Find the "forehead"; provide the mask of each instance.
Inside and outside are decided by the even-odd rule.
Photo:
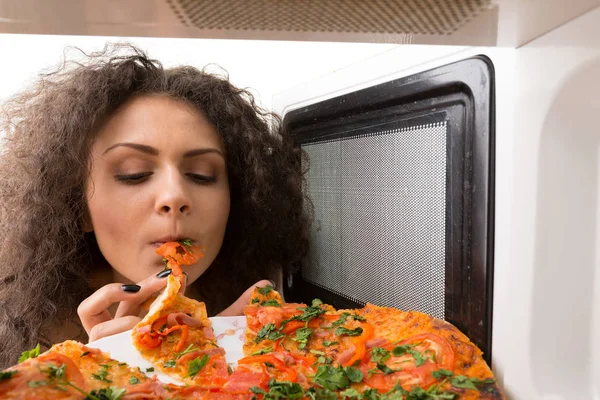
[[[110,116],[99,131],[96,141],[96,147],[105,147],[121,142],[131,142],[140,143],[163,149],[184,145],[216,148],[224,152],[224,146],[221,138],[215,127],[198,109],[183,100],[176,99],[163,95],[140,95],[132,98],[125,103]]]

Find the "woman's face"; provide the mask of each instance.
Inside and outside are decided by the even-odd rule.
[[[156,248],[166,241],[189,239],[205,250],[205,256],[196,265],[186,268],[189,284],[197,279],[214,260],[222,244],[230,208],[230,198],[224,146],[214,126],[198,111],[183,101],[159,95],[143,95],[131,99],[112,115],[101,129],[91,152],[91,174],[86,186],[86,195],[91,218],[91,225],[102,253],[115,272],[115,278],[124,281],[137,282],[164,269],[161,257],[155,254]]]

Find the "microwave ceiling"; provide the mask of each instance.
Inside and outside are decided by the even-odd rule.
[[[113,36],[239,39],[350,42],[376,42],[410,44],[501,45],[518,46],[599,5],[600,0],[218,0],[0,0],[0,33]]]

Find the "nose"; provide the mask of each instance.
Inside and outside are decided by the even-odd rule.
[[[179,173],[172,173],[165,177],[165,178],[158,186],[158,194],[156,200],[155,210],[160,214],[166,215],[173,214],[189,214],[192,210],[192,205],[191,198],[187,189],[185,183]]]

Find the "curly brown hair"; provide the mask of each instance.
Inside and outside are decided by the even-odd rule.
[[[210,314],[214,314],[233,302],[245,289],[258,280],[275,277],[281,269],[296,269],[307,252],[311,205],[304,192],[305,155],[282,128],[280,117],[260,108],[249,91],[233,86],[226,77],[188,66],[167,69],[133,45],[107,45],[103,51],[84,56],[84,61],[66,61],[55,71],[42,75],[31,89],[14,97],[3,106],[0,127],[5,134],[0,163],[0,305],[0,369],[14,364],[21,352],[39,343],[48,348],[50,330],[65,323],[79,324],[75,308],[93,292],[87,280],[92,269],[104,264],[93,234],[84,234],[82,227],[87,211],[84,188],[90,170],[89,153],[99,127],[121,105],[136,94],[161,94],[186,101],[196,107],[215,125],[225,144],[231,197],[231,210],[221,251],[211,266],[189,289],[201,300],[205,300]]]

